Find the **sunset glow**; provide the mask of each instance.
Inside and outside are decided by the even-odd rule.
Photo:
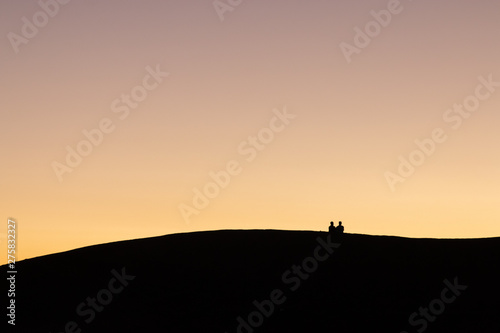
[[[2,41],[0,84],[2,173],[0,198],[3,220],[2,243],[5,249],[7,218],[14,218],[18,225],[18,260],[105,242],[193,231],[225,229],[327,230],[330,221],[343,221],[347,233],[438,238],[500,237],[499,180],[500,104],[500,3],[496,1],[406,1],[263,1],[96,1],[4,1],[0,6]]]

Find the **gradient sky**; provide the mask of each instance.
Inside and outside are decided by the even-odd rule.
[[[43,14],[37,1],[1,1],[0,6],[0,76],[1,166],[0,205],[5,231],[8,217],[18,222],[18,260],[98,243],[191,231],[222,229],[269,229],[326,230],[330,221],[343,221],[346,232],[413,237],[462,238],[500,236],[499,187],[500,87],[496,87],[460,125],[443,116],[455,105],[474,95],[481,77],[500,83],[500,1],[468,1],[403,0],[388,24],[372,34],[370,43],[351,55],[349,63],[340,46],[345,43],[355,46],[356,26],[363,30],[374,18],[370,12],[386,10],[390,1],[335,1],[245,0],[219,16],[211,0],[184,1],[74,0],[51,8],[53,17]],[[55,161],[64,165],[68,146],[74,149],[85,137],[81,131],[95,129],[106,117],[114,127],[81,163],[59,180],[51,164]],[[202,189],[212,181],[208,173],[223,170],[231,160],[239,164],[240,173],[188,221],[180,213],[179,205],[193,206],[194,188]],[[418,148],[414,141],[430,138],[437,127],[446,136],[404,182],[397,182],[392,189],[385,177],[387,172],[397,174],[401,156],[407,158]],[[128,115],[113,112],[112,103],[142,85],[146,74],[156,68],[169,73]],[[251,160],[238,149],[249,148],[248,136],[265,135],[276,111],[295,115]],[[35,33],[22,25],[35,20],[41,25]],[[13,35],[23,38],[23,31],[34,35],[15,45]]]

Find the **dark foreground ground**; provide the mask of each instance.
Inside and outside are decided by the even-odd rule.
[[[235,231],[230,230],[179,234],[98,245],[22,261],[17,264],[16,297],[16,327],[8,326],[9,332],[216,332],[224,333],[277,332],[381,332],[500,333],[500,238],[460,240],[411,239],[407,238],[346,234],[339,248],[327,244],[327,234],[318,232],[261,230]]]

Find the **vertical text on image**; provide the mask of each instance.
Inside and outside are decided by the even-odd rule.
[[[15,220],[9,218],[7,224],[7,256],[8,260],[7,281],[9,281],[9,288],[7,294],[9,300],[7,310],[8,324],[15,325],[16,315],[16,276],[17,272],[16,267],[16,252],[17,246],[16,242],[17,238],[17,225]]]

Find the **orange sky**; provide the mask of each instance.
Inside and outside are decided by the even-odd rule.
[[[275,1],[227,1],[69,1],[44,0],[37,2],[3,2],[0,6],[1,56],[0,87],[1,152],[3,157],[0,198],[4,227],[0,237],[5,249],[7,218],[15,218],[18,224],[18,260],[104,242],[199,230],[267,228],[271,229],[326,230],[330,221],[343,221],[347,232],[418,237],[491,237],[500,235],[498,130],[500,103],[500,3],[496,1]],[[400,158],[414,161],[414,170],[406,170]],[[68,149],[87,156],[73,157],[66,161]],[[437,129],[441,142],[430,141]],[[428,144],[419,150],[415,140]]]

